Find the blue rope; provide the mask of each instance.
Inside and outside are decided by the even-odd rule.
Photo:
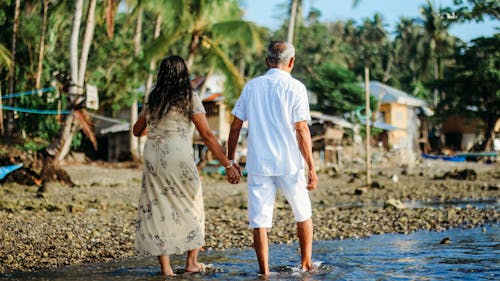
[[[68,110],[60,110],[62,111],[56,110],[43,110],[33,109],[14,107],[6,105],[1,105],[0,107],[7,110],[12,110],[26,113],[43,114],[50,115],[65,114],[69,114],[72,112]]]
[[[20,92],[8,94],[1,97],[3,99],[17,97],[22,96],[29,95],[37,93],[49,92],[55,90],[55,88],[53,87],[49,87],[45,88],[42,88],[37,90],[33,90]]]

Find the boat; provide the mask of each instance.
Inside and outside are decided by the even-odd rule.
[[[464,162],[466,161],[466,157],[462,155],[434,155],[422,153],[422,157],[428,159],[442,160],[446,161],[457,162]]]

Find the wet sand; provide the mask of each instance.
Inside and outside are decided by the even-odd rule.
[[[41,196],[37,196],[38,187],[7,184],[0,186],[0,274],[16,271],[30,271],[76,264],[84,262],[99,262],[134,256],[133,249],[136,211],[141,174],[141,168],[128,168],[124,165],[110,165],[67,163],[64,167],[78,186],[66,187],[54,182],[48,186],[48,191]],[[472,228],[488,223],[499,224],[500,176],[500,164],[456,163],[432,160],[427,160],[412,168],[392,167],[384,165],[374,167],[372,178],[373,186],[367,188],[362,169],[342,172],[339,176],[332,176],[327,173],[321,173],[318,189],[310,193],[313,204],[314,237],[315,241],[336,239],[359,238],[381,233],[409,233],[422,229],[438,231],[455,227]],[[206,248],[219,250],[236,247],[252,247],[251,231],[247,228],[246,207],[246,184],[230,185],[216,176],[204,175],[203,182],[206,217]],[[274,225],[269,234],[271,243],[291,243],[296,241],[293,217],[284,198],[280,194],[275,208]],[[444,204],[439,208],[422,206],[414,208],[422,203]],[[473,203],[480,200],[493,207],[475,207]],[[470,204],[445,205],[453,202],[470,202]],[[468,177],[467,171],[475,171],[475,177]],[[460,179],[464,174],[467,179]]]

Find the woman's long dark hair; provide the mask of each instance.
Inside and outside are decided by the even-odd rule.
[[[189,77],[189,73],[184,60],[179,56],[174,55],[166,57],[162,61],[157,76],[156,84],[149,95],[147,105],[150,115],[151,122],[156,122],[173,107],[174,107],[186,116],[190,116],[192,109],[192,97],[193,93]]]

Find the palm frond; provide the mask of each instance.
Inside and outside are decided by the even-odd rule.
[[[245,46],[256,51],[260,51],[263,47],[263,43],[262,43],[256,27],[253,23],[247,21],[241,20],[234,20],[228,21],[219,22],[213,25],[211,30],[216,38],[221,36],[225,40],[231,41],[233,37],[233,41],[241,44],[239,45]],[[230,38],[227,34],[231,34]]]
[[[231,74],[231,78],[234,80],[235,84],[235,92],[237,93],[241,92],[242,89],[244,84],[244,80],[241,74],[237,68],[232,62],[225,51],[220,48],[220,46],[210,39],[206,37],[202,37],[202,41],[203,40],[209,44],[210,44],[211,48],[214,53],[222,63],[223,64],[226,71]]]
[[[2,44],[0,44],[0,68],[6,67],[4,68],[10,69],[12,65],[13,61],[12,60],[12,55],[10,51]]]
[[[181,36],[181,32],[177,31],[176,33],[172,34],[168,34],[164,33],[151,43],[145,47],[144,51],[145,55],[145,58],[147,61],[160,59],[166,54],[168,50]]]

